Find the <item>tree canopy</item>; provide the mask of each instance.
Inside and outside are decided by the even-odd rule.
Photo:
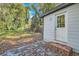
[[[10,3],[7,4],[3,3],[5,4],[0,4],[0,32],[8,31],[12,31],[12,30],[16,31],[21,29],[22,31],[24,29],[25,19],[26,15],[26,11],[24,6],[22,4],[18,4]]]
[[[35,3],[30,3],[30,5],[26,7],[24,6],[20,3],[3,3],[1,4],[0,5],[0,33],[14,31],[19,31],[17,32],[22,31],[24,31],[25,27],[25,24],[28,23],[28,22],[30,15],[28,11],[31,9],[33,9],[35,13],[35,15],[33,15],[32,19],[31,17],[31,25],[32,31],[34,29],[38,29],[43,23],[43,21],[40,17],[41,13],[40,13],[41,11],[43,15],[45,13],[56,6],[55,5],[54,3],[38,3],[38,4],[37,8],[34,4]]]

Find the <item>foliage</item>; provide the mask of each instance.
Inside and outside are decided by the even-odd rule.
[[[38,12],[37,8],[33,6],[35,5],[31,4],[31,8],[33,8],[34,9],[36,14],[32,17],[32,21],[31,28],[33,31],[40,30],[41,30],[41,26],[43,25],[43,19],[40,18],[40,14],[41,15],[39,12],[42,12],[42,14],[46,13],[46,12],[55,7],[55,3],[39,3],[38,6],[40,9],[40,11]]]
[[[33,3],[29,4],[31,5],[27,7],[25,7],[20,3],[15,3],[17,4],[13,3],[9,3],[5,4],[7,3],[4,3],[0,4],[0,34],[8,33],[11,32],[9,33],[13,32],[17,32],[15,33],[21,32],[25,30],[26,22],[28,25],[29,19],[30,16],[28,11],[30,10],[28,9],[32,9],[30,8],[34,9],[35,13],[35,16],[34,14],[31,20],[31,30],[34,31],[38,30],[42,25],[43,23],[43,21],[40,17],[40,13],[39,13],[41,10],[42,14],[43,14],[47,12],[49,10],[55,7],[55,4],[53,3],[42,3],[41,5],[39,2],[37,7],[35,7]],[[40,7],[40,11],[39,12],[37,8]]]
[[[26,11],[24,9],[25,7],[21,5],[23,4],[19,4],[9,3],[7,4],[3,3],[5,4],[0,4],[0,33],[14,31],[23,31],[25,26],[25,21]]]
[[[43,14],[44,12],[44,14],[54,8],[55,8],[56,4],[57,3],[39,3],[40,10],[41,10]]]

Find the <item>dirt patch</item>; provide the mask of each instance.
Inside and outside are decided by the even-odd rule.
[[[20,46],[25,43],[25,44],[30,43],[37,41],[40,35],[39,33],[36,33],[31,36],[29,35],[30,36],[26,36],[25,34],[20,37],[21,38],[14,36],[16,37],[10,37],[12,36],[5,38],[0,38],[0,54],[6,51],[7,50],[19,47]]]
[[[5,56],[57,56],[58,54],[53,51],[51,51],[48,47],[47,51],[44,45],[47,43],[41,40],[36,41],[38,42],[34,42],[26,44],[24,43],[22,44],[18,47],[13,49],[7,50],[3,53],[0,55]]]
[[[2,39],[0,43],[0,55],[5,56],[56,56],[60,54],[55,53],[53,49],[53,51],[50,49],[45,47],[46,44],[47,43],[42,40],[42,35],[40,33],[36,33],[34,34],[30,37],[26,37],[24,36],[19,39]]]

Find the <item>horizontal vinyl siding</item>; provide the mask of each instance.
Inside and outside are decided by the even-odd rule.
[[[48,41],[46,42],[53,41],[55,38],[55,21],[54,23],[55,19],[52,18],[54,18],[52,14],[50,15],[45,17],[44,20],[44,33],[43,38],[44,36],[44,41]]]
[[[56,12],[45,17],[44,18],[44,35],[43,36],[44,40],[50,42],[48,41],[53,41],[54,40],[56,36],[55,37],[56,33],[55,35],[56,31],[55,33],[56,29],[55,28],[56,23],[55,22],[56,18],[55,20],[56,15],[66,12],[67,12],[67,19],[68,17],[66,27],[67,34],[66,32],[67,37],[66,37],[68,40],[67,44],[71,46],[73,48],[77,50],[79,50],[79,4],[75,4],[73,5],[68,7]],[[50,18],[52,18],[52,21],[50,21]]]
[[[68,41],[70,45],[71,46],[76,49],[79,50],[79,4],[77,4],[70,6],[68,9]]]

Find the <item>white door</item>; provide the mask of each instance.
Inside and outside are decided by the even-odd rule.
[[[67,42],[66,35],[66,26],[65,28],[66,24],[66,20],[65,22],[66,18],[66,14],[65,13],[63,14],[56,15],[56,40],[64,42]]]

